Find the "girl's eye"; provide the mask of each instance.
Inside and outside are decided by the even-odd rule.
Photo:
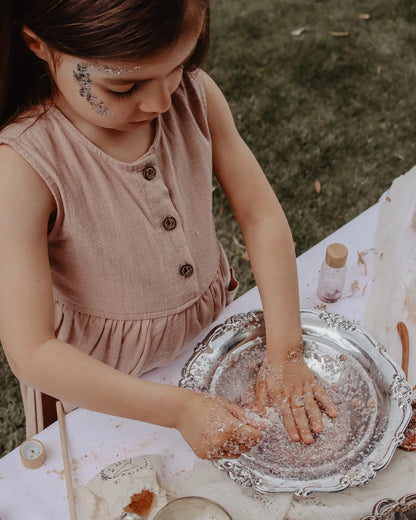
[[[122,100],[125,99],[132,97],[133,94],[137,88],[137,85],[134,85],[132,88],[127,91],[120,92],[116,91],[108,90],[107,91],[110,95]]]

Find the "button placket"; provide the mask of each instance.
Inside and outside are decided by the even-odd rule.
[[[173,268],[172,262],[177,258],[180,250],[180,256],[182,260],[177,268],[177,276],[183,280],[190,280],[195,273],[193,265],[189,263],[183,263],[185,253],[185,258],[193,258],[186,238],[176,214],[176,209],[171,199],[171,195],[164,182],[164,178],[163,173],[158,171],[157,167],[149,162],[142,170],[143,179],[156,182],[152,188],[147,191],[147,202],[150,209],[151,221],[160,220],[159,229],[161,232],[177,230],[165,243],[165,239],[161,238],[166,249],[165,256],[168,270]],[[186,282],[186,292],[193,296],[197,291],[196,280],[194,275],[195,282]]]

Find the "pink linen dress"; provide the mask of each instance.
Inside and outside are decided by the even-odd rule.
[[[184,347],[217,317],[234,296],[237,286],[216,236],[212,213],[212,157],[204,91],[199,71],[184,74],[183,81],[173,95],[171,109],[157,119],[154,142],[145,154],[132,163],[121,162],[105,153],[76,129],[68,119],[53,105],[40,117],[22,118],[0,132],[0,142],[12,146],[41,176],[55,198],[57,210],[49,229],[48,242],[55,303],[55,328],[57,337],[121,371],[137,376],[153,368],[170,363]],[[21,384],[26,417],[27,436],[31,437],[55,419],[50,397]]]

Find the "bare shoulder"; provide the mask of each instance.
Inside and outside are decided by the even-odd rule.
[[[214,80],[207,74],[203,72],[202,79],[206,95],[207,103],[207,112],[209,128],[214,142],[218,140],[218,144],[224,144],[229,140],[234,140],[239,138],[239,135],[235,126],[232,114],[226,99],[221,90]]]
[[[212,105],[212,103],[223,103],[227,104],[226,100],[221,90],[213,78],[203,71],[201,71],[202,77],[202,81],[207,98],[208,106]]]
[[[1,206],[6,207],[9,211],[16,207],[20,206],[20,213],[33,212],[40,214],[49,215],[55,208],[55,201],[53,196],[46,184],[29,163],[10,146],[3,144],[0,147],[0,188]]]
[[[44,339],[53,335],[52,286],[48,255],[48,224],[51,214],[54,210],[54,199],[49,189],[38,174],[14,149],[7,145],[0,145],[0,332],[3,345],[11,367],[19,375],[19,366],[24,366],[24,362],[31,354],[31,348],[42,343]]]
[[[200,71],[201,75],[203,84],[205,89],[207,93],[209,92],[211,88],[218,88],[215,82],[205,71],[201,70]]]

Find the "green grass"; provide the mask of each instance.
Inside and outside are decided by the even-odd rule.
[[[0,348],[0,379],[2,388],[0,394],[0,456],[10,451],[20,444],[24,440],[25,426],[25,421],[23,409],[21,402],[20,388],[18,382],[10,370],[2,348]]]
[[[278,196],[286,213],[300,254],[376,202],[396,177],[410,169],[416,162],[416,127],[414,123],[416,111],[416,4],[413,0],[321,0],[212,0],[212,47],[205,69],[214,77],[228,99],[239,130],[256,155]],[[244,248],[242,238],[220,188],[214,190],[214,213],[219,235],[241,282],[240,294],[254,285],[248,262],[243,258]],[[18,445],[23,438],[22,413],[17,385],[4,360],[0,358],[2,388],[0,406],[0,455]],[[291,35],[292,31],[307,25],[310,29],[299,36]],[[347,36],[332,36],[330,32],[348,32]],[[315,180],[321,183],[321,193],[315,192]],[[359,14],[369,14],[369,19],[361,19]]]
[[[213,0],[213,47],[207,68],[226,94],[241,133],[256,155],[278,196],[286,213],[300,254],[377,201],[395,177],[407,171],[415,162],[415,145],[416,129],[413,123],[416,105],[416,97],[413,92],[416,76],[416,5],[411,0],[322,2],[281,0],[245,1],[230,0],[226,2]],[[254,282],[236,244],[243,241],[231,219],[223,197],[217,189],[214,195],[216,208],[221,207],[221,213],[215,215],[220,235],[243,283],[243,292]],[[292,30],[308,26],[308,31],[299,36],[292,35]],[[321,193],[315,192],[315,180],[321,183]],[[333,36],[330,32],[347,32],[347,36]],[[362,19],[361,14],[369,14],[369,19]]]

